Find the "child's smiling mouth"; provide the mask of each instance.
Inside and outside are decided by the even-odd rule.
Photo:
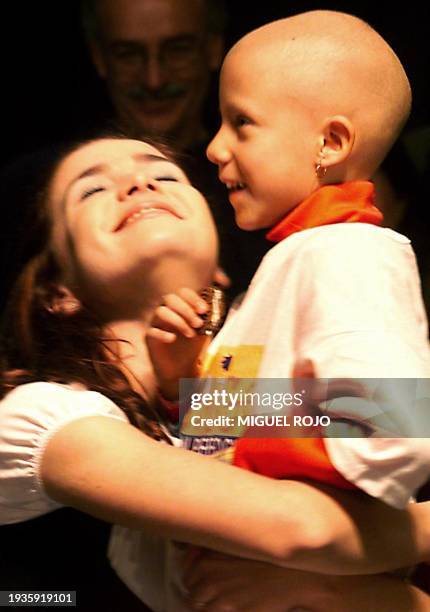
[[[225,182],[226,186],[229,193],[242,190],[246,188],[246,187],[245,183],[239,182]]]

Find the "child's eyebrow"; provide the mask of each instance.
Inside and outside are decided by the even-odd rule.
[[[229,102],[224,105],[220,106],[223,113],[230,115],[230,114],[234,114],[240,112],[240,106],[232,102]]]
[[[258,109],[248,100],[233,100],[227,102],[220,107],[222,117],[231,118],[239,115],[243,115],[249,117],[258,118],[259,114]]]

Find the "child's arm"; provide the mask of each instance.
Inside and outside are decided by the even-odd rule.
[[[179,378],[192,378],[198,376],[198,358],[208,341],[208,336],[198,334],[198,330],[203,326],[204,322],[202,316],[207,312],[208,306],[199,294],[190,289],[184,288],[179,290],[177,294],[169,294],[164,297],[163,304],[156,309],[149,328],[146,334],[146,341],[158,386],[162,396],[169,400],[177,400],[179,392]]]

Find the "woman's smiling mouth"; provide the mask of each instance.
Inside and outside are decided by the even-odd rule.
[[[117,232],[141,219],[150,218],[161,215],[170,215],[183,220],[183,216],[179,214],[177,210],[167,203],[161,202],[147,202],[133,207],[132,209],[128,211],[114,231]]]

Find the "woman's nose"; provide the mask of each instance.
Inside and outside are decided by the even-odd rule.
[[[226,163],[230,160],[231,156],[229,149],[228,149],[226,141],[222,133],[222,127],[220,129],[210,142],[207,148],[206,153],[209,160],[213,163],[218,165],[222,165]]]
[[[120,182],[119,193],[119,199],[124,200],[138,193],[148,191],[156,191],[157,187],[156,181],[152,178],[148,176],[143,172],[139,172],[124,176]]]

